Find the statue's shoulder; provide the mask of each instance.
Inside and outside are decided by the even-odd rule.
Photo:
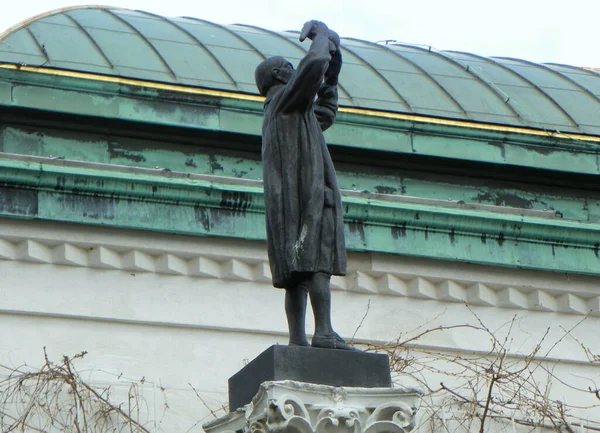
[[[279,111],[282,107],[283,98],[285,94],[285,90],[287,85],[281,87],[268,95],[264,102],[264,110],[265,114],[270,113],[274,114]]]

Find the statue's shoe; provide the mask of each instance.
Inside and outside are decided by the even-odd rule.
[[[312,347],[323,348],[334,349],[356,351],[361,351],[354,347],[347,344],[337,333],[333,332],[332,334],[319,335],[315,334],[313,337],[312,342]]]

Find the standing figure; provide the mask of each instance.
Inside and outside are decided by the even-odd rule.
[[[262,156],[268,252],[274,287],[286,289],[285,307],[289,330],[289,345],[309,346],[305,332],[305,319],[308,294],[313,309],[315,320],[315,333],[311,343],[313,347],[353,350],[332,328],[330,313],[331,308],[330,275],[346,275],[346,255],[341,197],[333,164],[322,132],[334,123],[337,110],[337,85],[342,63],[338,36],[319,21],[306,22],[300,37],[301,42],[307,37],[313,41],[310,48],[295,70],[290,62],[281,57],[270,57],[257,66],[255,74],[258,89],[265,98],[262,137]]]

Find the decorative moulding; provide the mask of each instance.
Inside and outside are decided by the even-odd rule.
[[[584,315],[589,314],[600,315],[600,296],[588,287],[594,286],[594,281],[588,281],[584,284],[570,283],[556,284],[556,273],[539,273],[519,281],[519,277],[493,268],[486,272],[472,272],[467,268],[446,268],[439,262],[433,262],[421,267],[410,264],[414,259],[378,254],[362,254],[369,260],[350,260],[347,277],[332,277],[332,289],[359,293],[406,297],[493,307]],[[124,239],[119,242],[87,236],[85,243],[79,240],[68,242],[51,237],[8,230],[0,235],[0,260],[26,262],[40,264],[95,268],[110,271],[142,272],[260,283],[271,285],[271,274],[265,252],[258,248],[248,250],[222,246],[222,240],[214,240],[214,246],[207,242],[193,253],[187,245],[158,248],[152,243],[145,243],[147,247],[139,246],[141,242]],[[429,263],[421,258],[418,263]],[[545,278],[535,278],[543,274]]]
[[[252,403],[202,426],[207,433],[268,433],[283,432],[306,433],[323,433],[335,431],[339,433],[406,433],[412,431],[415,425],[421,391],[416,388],[365,388],[337,387],[290,381],[263,382]]]

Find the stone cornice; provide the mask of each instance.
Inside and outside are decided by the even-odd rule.
[[[0,216],[58,221],[167,232],[198,236],[219,236],[264,240],[264,207],[261,182],[156,170],[138,169],[37,158],[5,156],[0,159],[0,186],[4,187]],[[382,194],[347,193],[344,198],[347,245],[350,250],[379,252],[484,264],[564,272],[595,274],[600,273],[600,225],[562,220],[550,212],[529,211],[529,215],[520,215],[515,211],[485,206],[479,209],[460,207],[453,203],[445,207],[442,201],[412,201]]]

